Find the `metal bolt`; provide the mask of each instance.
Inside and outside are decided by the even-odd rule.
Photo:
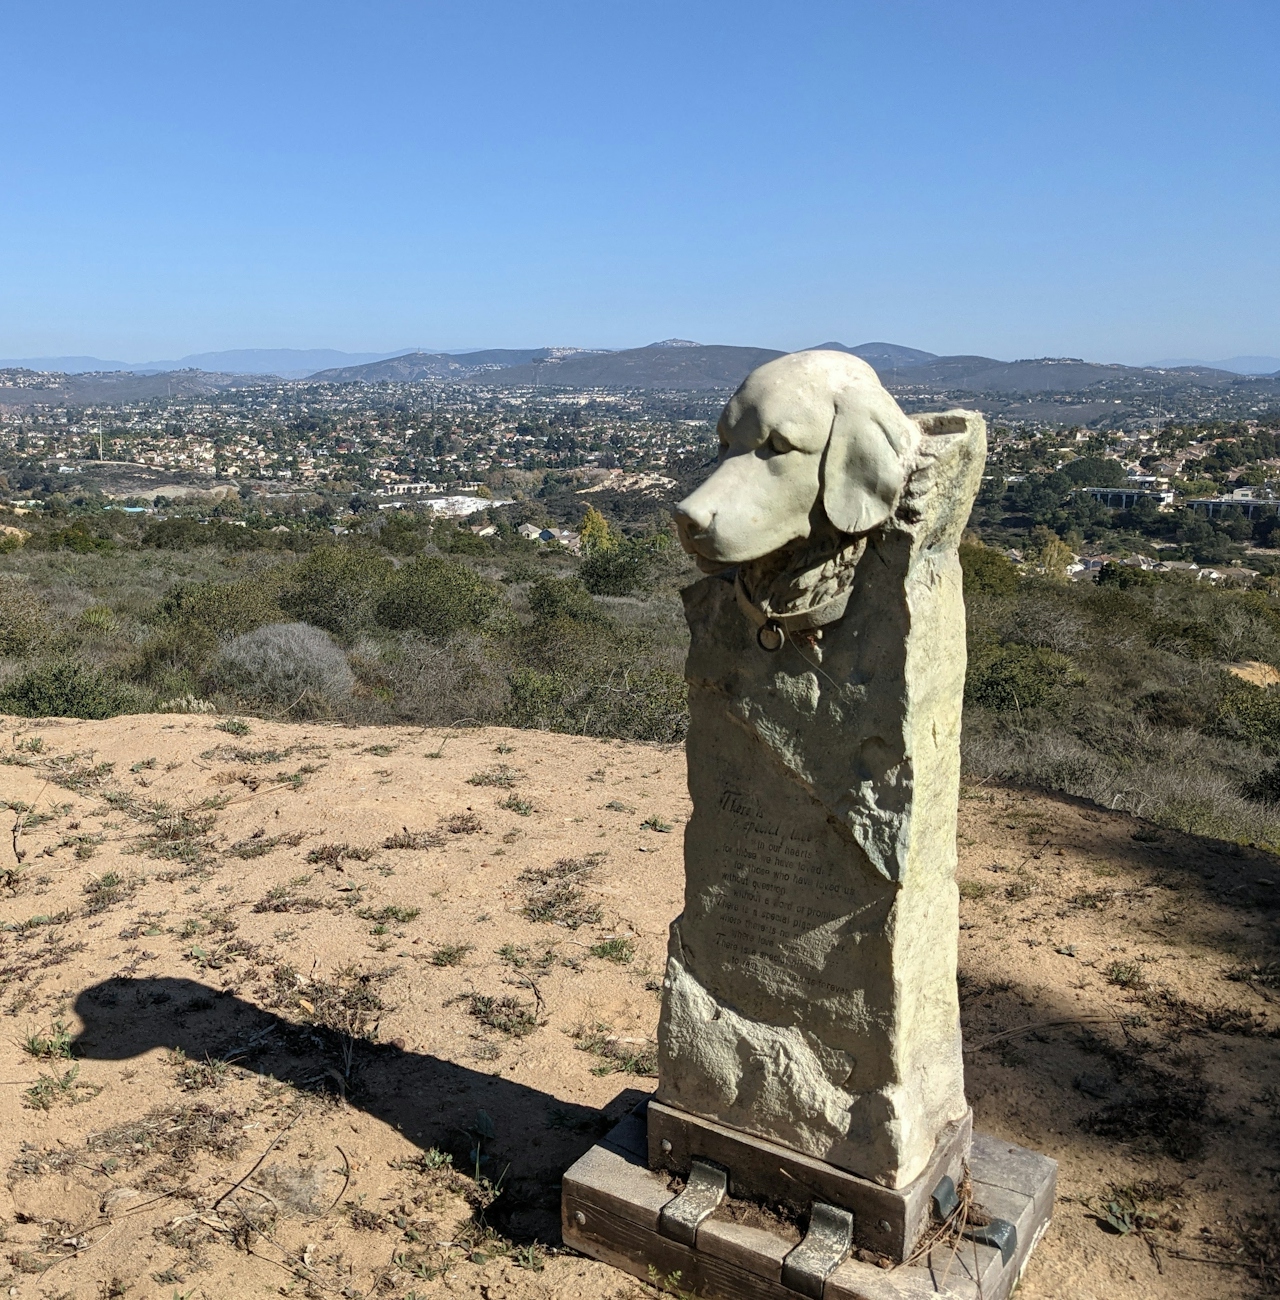
[[[586,1214],[580,1210],[575,1213],[574,1218],[576,1223],[580,1226],[586,1225]]]
[[[878,1222],[878,1228],[883,1232],[887,1233],[892,1230],[892,1226],[889,1221],[883,1219]]]
[[[665,1138],[661,1140],[660,1145],[661,1149],[664,1154],[670,1154],[673,1148],[670,1140]]]

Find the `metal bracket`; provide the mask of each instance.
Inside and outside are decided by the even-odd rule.
[[[686,1187],[673,1199],[662,1207],[659,1217],[658,1230],[661,1235],[694,1248],[699,1225],[716,1210],[727,1191],[727,1170],[717,1164],[693,1158]]]
[[[964,1235],[981,1245],[993,1246],[1000,1250],[1003,1264],[1007,1265],[1016,1253],[1018,1240],[1016,1225],[1009,1221],[993,1217],[988,1224],[969,1228]]]
[[[830,1273],[844,1261],[852,1246],[853,1216],[850,1211],[815,1200],[812,1206],[808,1230],[803,1240],[786,1255],[782,1263],[781,1281],[783,1285],[813,1300],[821,1300],[826,1280]]]
[[[932,1206],[934,1214],[939,1221],[945,1222],[959,1204],[959,1198],[954,1181],[950,1176],[943,1175],[931,1195]]]

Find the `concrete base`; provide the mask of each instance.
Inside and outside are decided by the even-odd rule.
[[[659,1232],[662,1208],[674,1199],[668,1171],[649,1169],[647,1122],[643,1106],[617,1126],[568,1170],[563,1180],[562,1229],[565,1244],[646,1281],[679,1273],[679,1291],[732,1300],[796,1300],[801,1293],[782,1284],[783,1260],[797,1245],[796,1238],[738,1223],[720,1210],[699,1224],[692,1247]],[[968,1240],[934,1249],[929,1257],[887,1269],[849,1256],[827,1275],[820,1293],[823,1300],[915,1300],[938,1295],[956,1300],[1006,1300],[1017,1285],[1031,1252],[1050,1221],[1056,1183],[1056,1162],[1031,1151],[980,1134],[974,1136],[968,1163],[975,1203],[992,1218],[1015,1226],[1016,1242],[1005,1235],[1005,1250]]]

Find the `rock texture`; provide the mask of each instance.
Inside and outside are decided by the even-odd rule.
[[[964,613],[957,545],[979,483],[985,455],[985,425],[973,412],[917,417],[921,430],[895,510],[868,534],[852,568],[845,616],[815,634],[793,631],[777,654],[762,650],[733,571],[708,577],[684,592],[691,642],[686,674],[690,686],[689,785],[694,808],[685,839],[685,910],[672,925],[659,1040],[661,1101],[787,1145],[890,1187],[902,1187],[924,1168],[941,1127],[966,1113],[956,982],[958,899],[954,878],[960,718],[965,666]]]

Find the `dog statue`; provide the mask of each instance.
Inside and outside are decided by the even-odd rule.
[[[986,426],[975,412],[906,416],[866,362],[842,352],[808,351],[777,358],[753,372],[729,401],[719,422],[720,457],[712,474],[675,508],[680,540],[707,576],[683,591],[690,632],[688,771],[693,810],[685,835],[686,909],[672,925],[659,1043],[660,1101],[797,1149],[895,1188],[922,1172],[943,1130],[966,1116],[955,978],[958,897],[954,879],[960,719],[965,669],[964,613],[957,548],[983,471]]]

